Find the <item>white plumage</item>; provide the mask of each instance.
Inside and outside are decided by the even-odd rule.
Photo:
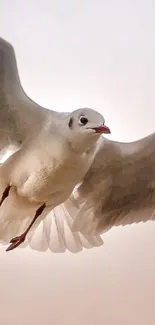
[[[100,114],[93,110],[85,108],[76,110],[71,113],[59,113],[41,107],[28,98],[22,88],[18,74],[14,51],[11,45],[0,38],[0,152],[2,157],[10,147],[13,153],[0,167],[0,242],[4,244],[11,242],[10,250],[19,245],[23,248],[27,245],[36,250],[45,251],[49,249],[53,252],[63,252],[67,249],[73,252],[81,251],[83,247],[88,248],[102,245],[103,241],[100,235],[113,226],[122,225],[153,219],[155,208],[155,134],[136,142],[129,144],[119,143],[105,139],[101,134],[111,132],[104,124],[104,119]],[[29,226],[35,215],[36,219],[32,227]],[[25,233],[21,241],[21,233]],[[28,226],[31,229],[25,232]],[[11,240],[15,236],[20,237]]]
[[[125,225],[155,219],[155,133],[143,139],[130,143],[119,143],[105,139],[101,139],[95,158],[89,170],[86,174],[81,185],[78,189],[76,195],[78,201],[81,206],[82,207],[77,209],[77,215],[72,228],[75,231],[80,230],[88,234],[100,234],[115,226]]]

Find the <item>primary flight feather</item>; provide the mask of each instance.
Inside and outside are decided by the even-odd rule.
[[[4,244],[12,243],[7,250],[11,250],[18,246],[23,247],[28,244],[34,249],[45,251],[49,248],[52,252],[63,252],[67,249],[73,252],[79,252],[83,247],[88,248],[103,245],[100,235],[108,229],[114,226],[149,220],[154,218],[155,188],[155,151],[154,146],[155,134],[139,141],[129,144],[119,143],[105,139],[101,134],[110,132],[109,128],[105,126],[105,122],[102,115],[91,109],[85,108],[76,110],[71,113],[59,113],[41,107],[28,98],[21,86],[13,47],[6,40],[0,39],[0,148],[2,156],[11,144],[13,154],[1,165],[0,172],[0,242]]]

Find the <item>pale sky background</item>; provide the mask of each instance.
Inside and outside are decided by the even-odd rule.
[[[69,111],[85,106],[93,108],[103,113],[106,119],[106,124],[113,130],[110,138],[124,141],[128,141],[140,138],[154,131],[155,117],[155,2],[150,0],[145,1],[131,0],[124,1],[74,0],[0,0],[0,36],[11,42],[15,47],[20,75],[24,89],[31,98],[46,107],[61,111]],[[9,325],[63,325],[97,325],[155,325],[155,223],[150,223],[117,228],[113,229],[104,235],[104,247],[83,252],[76,255],[69,253],[64,254],[40,253],[25,249],[18,249],[10,253],[6,253],[4,247],[0,245],[0,324]]]

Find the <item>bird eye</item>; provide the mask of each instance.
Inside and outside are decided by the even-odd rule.
[[[89,122],[88,121],[87,117],[83,116],[81,116],[79,120],[81,125],[85,125]]]

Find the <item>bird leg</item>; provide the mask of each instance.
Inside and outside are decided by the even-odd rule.
[[[0,206],[1,206],[4,200],[8,197],[11,186],[9,184],[5,189],[2,195],[0,202]]]
[[[25,239],[27,234],[36,220],[41,214],[45,208],[46,206],[45,202],[44,204],[37,209],[34,217],[30,224],[24,233],[21,234],[21,235],[14,238],[10,241],[11,245],[5,250],[8,251],[9,251],[14,249],[19,246],[22,242],[24,242]]]

